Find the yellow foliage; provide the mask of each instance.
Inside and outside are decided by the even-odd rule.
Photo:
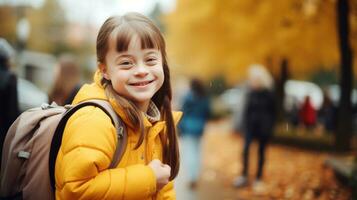
[[[27,16],[30,22],[31,26],[31,32],[27,43],[28,49],[42,52],[59,53],[64,43],[65,27],[65,20],[64,11],[56,0],[47,0],[44,4],[40,9],[30,9]]]
[[[15,16],[16,10],[12,8],[9,6],[0,6],[0,37],[6,38],[9,42],[14,43],[16,40],[16,14]]]
[[[285,58],[289,61],[290,70],[293,76],[303,78],[313,71],[323,67],[329,69],[339,65],[339,56],[337,36],[336,11],[336,2],[332,0],[288,0],[261,0],[257,1],[243,0],[236,1],[230,0],[223,1],[215,0],[178,0],[176,10],[164,18],[167,28],[166,36],[168,43],[168,49],[170,60],[177,67],[176,71],[185,75],[193,75],[205,78],[210,78],[222,73],[227,79],[229,83],[233,83],[245,77],[247,66],[253,63],[264,63],[275,75],[279,70],[281,60]],[[356,31],[357,15],[351,15],[351,33]],[[351,44],[356,47],[357,39],[352,35]]]

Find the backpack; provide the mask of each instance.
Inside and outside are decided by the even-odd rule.
[[[52,104],[51,105],[45,104],[40,107],[27,110],[19,116],[9,129],[4,143],[1,164],[0,195],[1,199],[55,199],[55,180],[54,173],[57,154],[61,145],[63,133],[66,123],[70,116],[79,109],[85,106],[95,106],[101,109],[109,116],[117,131],[118,142],[114,156],[109,168],[115,168],[119,162],[125,150],[127,142],[127,133],[124,124],[108,102],[103,100],[91,100],[80,103],[75,106],[67,105],[63,107]]]

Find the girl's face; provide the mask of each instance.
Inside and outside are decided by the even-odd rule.
[[[131,39],[127,51],[119,52],[116,49],[116,44],[115,37],[109,37],[109,48],[105,60],[106,64],[101,64],[100,68],[103,73],[104,78],[111,81],[113,88],[118,94],[131,100],[143,111],[146,112],[150,101],[153,96],[161,87],[164,81],[164,76],[162,58],[161,52],[157,49],[142,49],[140,39],[136,34]]]

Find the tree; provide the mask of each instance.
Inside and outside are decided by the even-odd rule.
[[[66,22],[63,8],[60,5],[57,0],[46,0],[43,6],[39,9],[32,9],[28,11],[27,15],[29,19],[31,26],[31,30],[28,42],[28,48],[32,50],[58,54],[65,49],[65,40]]]
[[[349,5],[348,0],[338,0],[336,5],[338,22],[337,26],[339,35],[338,36],[339,40],[340,60],[340,84],[341,94],[339,104],[338,119],[336,137],[336,146],[337,150],[349,150],[351,145],[350,141],[352,134],[352,113],[351,94],[353,82],[352,77],[353,72],[352,65],[352,54],[351,47],[349,41],[350,40],[349,33],[350,29],[349,16]]]
[[[193,74],[208,79],[218,73],[223,73],[230,84],[246,77],[246,67],[255,62],[266,64],[275,75],[279,73],[280,64],[284,58],[288,60],[292,78],[308,78],[310,73],[323,69],[330,69],[338,65],[339,59],[336,23],[336,2],[332,0],[288,0],[281,0],[271,1],[267,0],[251,1],[247,0],[233,1],[227,1],[211,0],[207,1],[201,0],[190,1],[184,0],[177,0],[177,10],[166,17],[168,49],[170,58],[179,68],[181,73],[188,75]],[[357,33],[357,15],[354,11],[351,20],[352,32]],[[357,39],[354,35],[351,41],[357,47]]]
[[[284,104],[285,92],[284,87],[286,82],[289,78],[289,65],[288,60],[284,59],[283,58],[281,65],[281,70],[279,76],[276,78],[275,82],[276,88],[275,86],[276,94],[276,100],[277,118],[278,120],[282,120],[283,119],[285,115],[284,108]]]
[[[8,40],[12,43],[15,43],[16,39],[16,8],[8,6],[0,6],[0,37],[6,38]]]

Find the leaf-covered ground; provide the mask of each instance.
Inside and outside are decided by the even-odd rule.
[[[176,183],[177,193],[178,200],[200,199],[204,200],[217,199],[240,199],[244,200],[257,199],[280,199],[303,200],[344,200],[351,199],[351,191],[346,187],[340,184],[337,180],[332,170],[323,163],[330,154],[323,152],[310,151],[284,145],[270,144],[267,150],[266,161],[264,172],[264,179],[265,187],[257,191],[252,190],[251,184],[246,187],[237,189],[232,187],[232,182],[235,176],[240,174],[242,167],[241,156],[243,140],[239,135],[230,134],[228,121],[210,123],[207,127],[205,135],[203,139],[203,164],[201,176],[198,187],[194,190],[190,190],[185,179],[185,172],[188,169],[182,169]],[[250,183],[253,183],[255,175],[257,160],[257,145],[252,144],[250,154]]]

